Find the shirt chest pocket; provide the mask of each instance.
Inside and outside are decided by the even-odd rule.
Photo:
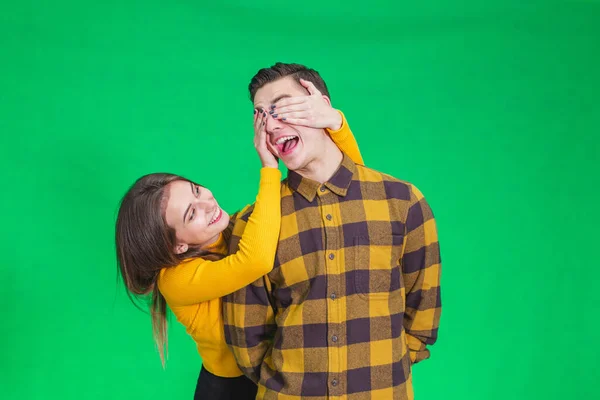
[[[350,252],[348,261],[349,271],[352,278],[347,280],[347,284],[353,285],[357,295],[370,299],[387,299],[400,295],[403,287],[400,260],[404,236],[393,234],[395,235],[354,236],[353,245]]]

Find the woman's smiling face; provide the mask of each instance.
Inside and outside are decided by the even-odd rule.
[[[176,233],[176,243],[174,251],[178,254],[186,252],[190,246],[198,246],[202,248],[214,243],[218,238],[220,233],[227,228],[229,221],[229,215],[223,210],[219,206],[211,191],[206,188],[187,181],[177,180],[167,186],[166,197],[165,218],[168,226],[174,229]]]

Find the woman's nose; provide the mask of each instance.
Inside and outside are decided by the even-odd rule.
[[[209,197],[211,198],[204,198],[198,199],[198,203],[199,207],[200,207],[206,211],[208,210],[209,211],[215,207],[215,203],[213,195]]]

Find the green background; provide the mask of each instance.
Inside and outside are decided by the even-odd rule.
[[[253,201],[257,188],[259,163],[252,146],[251,105],[245,91],[250,78],[260,68],[279,61],[304,63],[320,71],[331,89],[333,105],[345,112],[360,144],[367,165],[413,183],[424,192],[436,213],[442,250],[444,309],[438,343],[432,349],[432,358],[414,368],[416,399],[589,399],[598,397],[599,330],[597,233],[598,215],[598,157],[600,117],[600,3],[596,1],[426,1],[304,1],[300,2],[198,1],[3,1],[0,10],[0,154],[2,229],[1,252],[0,399],[191,399],[200,365],[194,344],[177,323],[172,324],[169,361],[164,372],[152,340],[149,317],[132,307],[116,277],[113,229],[118,202],[129,185],[142,174],[165,171],[182,174],[209,186],[230,213]]]

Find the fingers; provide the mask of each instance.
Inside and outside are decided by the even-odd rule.
[[[280,100],[275,104],[271,107],[271,111],[274,109],[283,107],[296,104],[301,104],[307,102],[309,96],[298,96],[294,97],[288,97]]]
[[[300,79],[300,81],[301,85],[305,87],[311,95],[321,95],[321,93],[315,86],[312,82],[302,79]]]
[[[306,120],[310,119],[314,116],[311,112],[307,111],[293,111],[285,113],[284,113],[277,115],[276,119],[287,122],[291,119],[306,119]]]
[[[299,118],[288,118],[284,120],[287,124],[304,126],[311,127],[313,125],[309,119]]]
[[[275,148],[271,144],[266,129],[266,123],[270,115],[263,111],[259,111],[257,117],[255,117],[255,126],[254,145],[264,168],[265,167],[278,168],[278,160],[276,156],[277,152]]]
[[[266,130],[266,120],[271,116],[264,111],[257,111],[255,114],[255,145],[257,149],[267,149],[275,158],[277,162],[278,158],[276,156],[277,150],[271,143],[268,137]]]
[[[268,117],[268,116],[264,110],[260,118],[260,122],[259,126],[261,130],[264,130],[265,124],[266,126],[266,121]]]
[[[314,124],[315,112],[310,102],[303,102],[303,103],[286,106],[279,108],[280,107],[275,108],[272,117],[286,123],[296,125],[311,126]]]
[[[264,125],[266,118],[266,112],[258,110],[255,110],[254,119],[254,124],[255,132],[259,129],[261,125]]]
[[[259,133],[260,125],[260,118],[261,118],[258,113],[257,114],[254,119],[254,140],[256,141]]]
[[[271,143],[268,139],[268,138],[265,137],[266,146],[267,148],[270,152],[272,154],[275,156],[278,154],[277,151],[277,150]]]
[[[255,126],[255,130],[254,143],[255,146],[259,152],[266,151],[267,147],[267,133],[265,128],[266,124],[266,120],[267,116],[262,112],[261,115],[257,119]]]
[[[263,129],[264,125],[265,124],[261,122],[260,128],[258,131],[258,136],[257,140],[260,147],[264,147],[266,143],[266,131],[267,130]]]
[[[312,115],[311,110],[314,106],[308,101],[303,101],[303,102],[295,104],[279,107],[279,105],[274,109],[272,111],[272,117],[279,120],[286,121],[290,118],[307,118]]]
[[[294,112],[299,112],[306,111],[312,108],[311,102],[302,102],[302,103],[285,106],[280,107],[278,106],[271,111],[270,110],[270,114],[275,118],[277,118],[283,115]]]
[[[265,127],[266,113],[258,111],[255,115],[254,122],[254,144],[256,148],[264,147],[264,143],[266,140],[266,132]]]
[[[258,119],[260,117],[261,113],[256,109],[254,109],[254,116],[253,123],[255,128],[256,128]]]

